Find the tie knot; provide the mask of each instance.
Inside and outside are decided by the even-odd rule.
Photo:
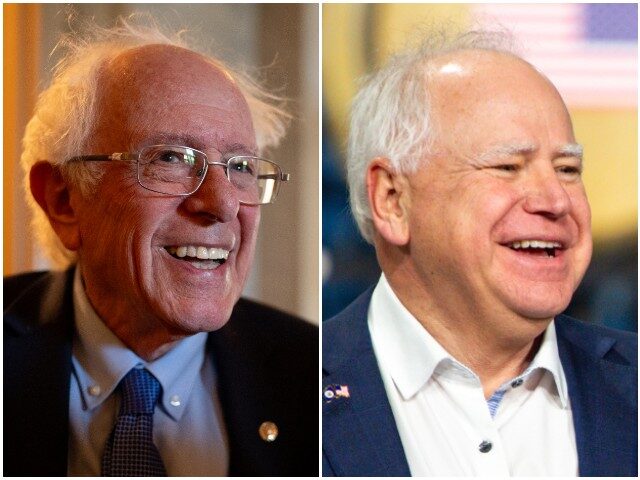
[[[133,368],[123,379],[120,384],[122,395],[121,415],[153,414],[156,403],[160,394],[161,387],[159,382],[147,369]]]

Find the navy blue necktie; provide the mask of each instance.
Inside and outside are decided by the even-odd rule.
[[[124,377],[119,386],[122,397],[121,406],[116,424],[107,442],[102,461],[102,476],[167,476],[166,471],[158,450],[154,444],[152,434],[154,409],[160,394],[161,387],[157,379],[145,369],[134,368]]]

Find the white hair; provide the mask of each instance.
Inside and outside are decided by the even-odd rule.
[[[380,69],[361,79],[361,87],[353,101],[350,118],[350,127],[347,149],[347,180],[349,185],[351,209],[360,231],[365,240],[372,244],[374,229],[368,200],[365,175],[369,164],[376,157],[388,158],[396,172],[413,173],[427,157],[434,142],[434,121],[430,113],[428,66],[430,60],[448,53],[465,50],[486,50],[510,53],[514,52],[513,39],[506,31],[482,31],[478,30],[459,34],[442,32],[428,36],[419,46],[394,56]]]
[[[39,95],[33,116],[27,125],[23,139],[23,149],[21,163],[25,173],[26,192],[30,193],[29,172],[34,164],[44,160],[58,167],[67,181],[78,187],[83,195],[90,195],[99,181],[103,170],[82,162],[65,163],[69,158],[84,153],[83,149],[93,130],[96,119],[95,111],[98,95],[98,85],[102,68],[109,62],[127,50],[145,45],[162,44],[185,48],[203,55],[213,64],[231,76],[247,102],[253,120],[257,144],[260,151],[277,145],[285,133],[290,116],[282,107],[282,99],[265,91],[248,73],[232,68],[186,41],[184,30],[166,33],[149,14],[134,14],[125,18],[120,16],[112,28],[103,28],[88,20],[80,21],[80,31],[64,35],[56,48],[63,51],[63,57],[53,69],[53,78],[49,87]],[[46,216],[31,195],[27,193],[27,202],[33,214],[33,226],[36,236],[45,252],[57,266],[64,267],[76,261],[76,255],[64,247],[51,227]]]

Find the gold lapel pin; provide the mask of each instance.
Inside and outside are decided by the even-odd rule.
[[[264,421],[260,426],[258,431],[261,438],[266,442],[271,442],[275,441],[278,435],[278,428],[276,424],[269,421]]]

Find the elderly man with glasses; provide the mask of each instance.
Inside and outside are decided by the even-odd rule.
[[[167,37],[154,28],[124,21],[117,29],[96,31],[92,38],[67,39],[68,54],[58,66],[51,84],[41,95],[25,135],[22,159],[41,244],[58,262],[71,266],[64,272],[29,273],[5,279],[4,387],[5,423],[4,471],[5,475],[204,476],[318,475],[317,365],[318,357],[317,329],[284,313],[240,298],[253,259],[262,205],[273,202],[282,183],[289,179],[277,164],[259,156],[264,147],[275,145],[283,135],[286,113],[268,102],[271,97],[246,76]]]

